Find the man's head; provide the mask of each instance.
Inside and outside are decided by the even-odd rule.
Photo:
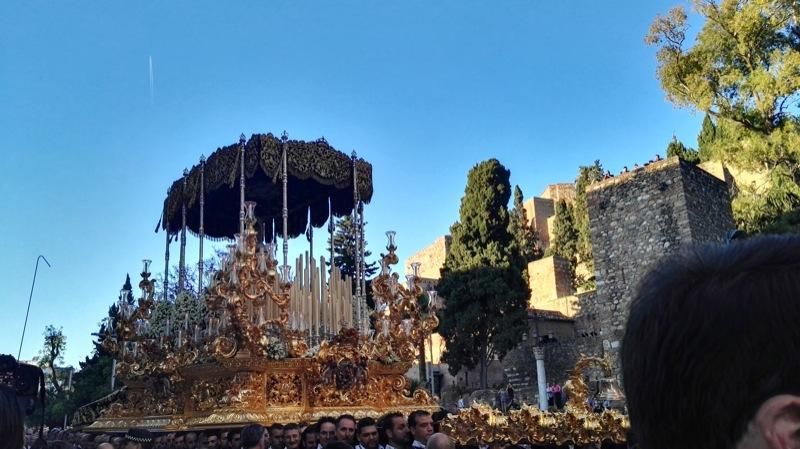
[[[408,426],[412,435],[413,439],[423,444],[427,443],[428,438],[433,434],[433,422],[431,414],[428,411],[418,410],[411,413],[408,418]]]
[[[377,449],[379,444],[379,434],[376,421],[372,418],[366,417],[358,421],[356,433],[359,442],[363,447],[365,449]]]
[[[219,437],[219,448],[222,449],[229,449],[229,444],[228,437],[229,431],[225,430],[224,430],[220,432]]]
[[[241,432],[241,449],[265,449],[265,438],[266,440],[265,430],[260,424],[252,424],[243,428]]]
[[[688,447],[717,448],[787,448],[800,446],[800,296],[800,239],[793,237],[765,237],[718,246],[698,247],[661,262],[646,276],[632,302],[622,347],[623,379],[634,437],[644,449]]]
[[[274,423],[268,428],[270,447],[273,449],[282,449],[285,447],[284,440],[284,426],[279,423]]]
[[[316,426],[307,426],[303,431],[301,435],[301,449],[316,449],[318,443]]]
[[[173,447],[176,449],[186,449],[185,442],[185,434],[181,433],[177,433],[179,434],[176,434],[173,440]]]
[[[125,434],[124,439],[125,443],[123,448],[127,449],[151,449],[154,438],[151,432],[145,429],[132,428]]]
[[[294,423],[289,423],[284,428],[284,432],[283,439],[285,443],[287,449],[300,449],[300,429],[298,424]]]
[[[384,437],[394,448],[406,446],[410,441],[410,435],[406,419],[404,415],[398,412],[394,412],[383,416],[381,419],[381,428],[384,433]]]
[[[206,436],[207,438],[207,445],[208,449],[221,449],[220,446],[220,439],[219,435],[215,432],[208,432]]]
[[[241,445],[240,432],[237,430],[231,430],[228,434],[228,445],[230,449],[240,449]]]
[[[185,434],[185,438],[184,440],[186,449],[196,449],[198,441],[197,434],[193,432],[188,432]]]
[[[428,441],[426,445],[426,449],[455,449],[455,445],[453,440],[445,434],[441,433],[435,433],[429,437]]]
[[[351,415],[345,414],[338,417],[336,421],[336,439],[340,441],[344,441],[352,444],[354,439],[356,423],[355,418]]]
[[[331,441],[335,439],[336,427],[336,420],[331,417],[323,417],[318,421],[319,431],[319,444],[324,447]]]

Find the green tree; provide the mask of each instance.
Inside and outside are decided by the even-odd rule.
[[[553,237],[551,241],[551,246],[552,254],[568,261],[570,269],[570,276],[574,287],[576,282],[575,267],[576,269],[579,239],[578,232],[576,228],[572,206],[563,200],[556,203],[555,212],[555,217],[553,225]]]
[[[593,258],[590,234],[590,227],[586,192],[586,188],[593,183],[602,180],[604,175],[604,170],[602,165],[599,160],[595,160],[592,165],[579,167],[579,174],[576,180],[576,194],[573,209],[573,217],[574,227],[577,233],[576,254],[580,262],[584,264],[590,276],[586,279],[575,279],[577,285],[587,289],[594,289],[594,262]]]
[[[685,161],[694,164],[698,164],[700,161],[700,155],[695,149],[688,148],[673,135],[672,139],[667,147],[666,153],[667,157],[672,157],[676,156]]]
[[[66,393],[66,385],[71,369],[58,366],[64,363],[63,355],[66,349],[66,339],[61,328],[56,328],[52,325],[47,325],[43,334],[44,338],[43,345],[35,359],[38,365],[45,370],[47,382],[46,387],[48,401],[45,406],[45,424],[51,426],[62,426],[64,415],[70,415],[73,409]]]
[[[517,184],[514,189],[514,207],[510,213],[509,222],[509,231],[513,237],[521,256],[526,264],[542,257],[542,251],[539,243],[538,234],[528,219],[523,203],[523,192]]]
[[[48,325],[45,329],[43,346],[40,350],[37,360],[40,367],[48,369],[51,374],[48,378],[49,384],[56,395],[62,396],[64,392],[64,388],[62,384],[62,379],[61,370],[57,365],[64,362],[63,355],[66,349],[66,339],[61,328],[56,329],[53,325]]]
[[[462,368],[470,369],[480,365],[480,383],[483,388],[488,387],[487,370],[490,360],[503,358],[505,354],[516,346],[527,329],[527,302],[530,293],[523,271],[524,262],[509,230],[509,214],[507,208],[511,192],[509,181],[510,173],[496,158],[475,165],[468,174],[465,192],[460,204],[459,221],[451,225],[451,248],[441,272],[438,290],[446,302],[447,312],[442,315],[439,331],[448,343],[443,358],[449,365],[452,373]]]
[[[333,237],[333,248],[334,256],[333,263],[340,271],[344,275],[354,277],[356,273],[356,267],[355,262],[356,258],[359,233],[350,214],[336,220],[334,225],[336,226]],[[377,265],[375,261],[365,263],[365,269],[366,279],[371,277],[377,272]],[[372,253],[367,249],[367,242],[365,239],[364,244],[364,257],[367,261]],[[327,249],[330,253],[331,241],[330,236],[327,240]],[[326,263],[330,266],[331,260]]]
[[[707,113],[716,120],[717,135],[711,145],[703,144],[704,152],[745,169],[768,171],[769,185],[759,189],[741,189],[734,202],[734,212],[738,224],[750,232],[776,230],[776,224],[797,230],[797,210],[800,205],[800,121],[797,107],[800,85],[800,7],[795,0],[693,0],[694,8],[705,21],[691,46],[686,45],[687,15],[682,7],[673,8],[666,16],[658,16],[651,26],[646,40],[649,44],[657,46],[658,76],[669,99],[676,105]]]
[[[714,159],[714,153],[713,146],[717,136],[717,129],[709,114],[705,114],[701,130],[698,135],[697,139],[698,143],[698,149],[699,157],[701,162],[706,162]]]

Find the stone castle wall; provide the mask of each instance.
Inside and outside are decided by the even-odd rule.
[[[530,307],[537,309],[555,310],[542,305],[546,302],[560,298],[567,297],[573,294],[573,290],[570,277],[569,262],[559,257],[551,256],[530,262],[527,268],[531,292]]]
[[[554,201],[550,199],[535,197],[523,203],[526,212],[526,216],[530,221],[534,228],[538,232],[539,241],[543,248],[549,247],[550,241],[550,228],[548,225],[548,219],[554,215]]]
[[[415,262],[421,263],[419,274],[422,279],[427,280],[438,280],[440,277],[440,269],[444,266],[445,260],[449,252],[451,241],[451,236],[447,235],[439,237],[432,243],[406,259],[405,264],[405,273],[412,273],[411,264]]]
[[[571,183],[559,183],[557,184],[552,184],[548,185],[540,196],[542,198],[550,199],[556,202],[563,200],[570,204],[574,202],[576,194],[575,184]]]
[[[683,246],[698,242],[721,242],[734,223],[726,184],[704,171],[677,158],[672,158],[649,165],[642,169],[594,184],[586,189],[590,221],[590,233],[594,257],[597,293],[592,304],[586,304],[576,318],[576,327],[585,326],[602,339],[603,348],[618,368],[618,352],[632,295],[643,277],[659,259],[673,253]]]

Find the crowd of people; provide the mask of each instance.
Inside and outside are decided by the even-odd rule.
[[[457,445],[454,440],[440,431],[438,419],[444,414],[434,414],[419,410],[406,416],[400,413],[389,413],[376,420],[369,417],[357,419],[347,414],[336,417],[324,417],[313,423],[273,424],[265,427],[259,424],[252,424],[241,428],[178,432],[153,432],[143,429],[131,429],[123,434],[101,433],[97,434],[54,428],[45,431],[40,440],[38,429],[25,434],[24,446],[13,445],[7,438],[0,442],[0,449],[99,449],[509,449],[574,448],[570,445],[554,446],[537,446],[506,444],[494,444],[489,446]],[[602,447],[616,447],[608,444]]]

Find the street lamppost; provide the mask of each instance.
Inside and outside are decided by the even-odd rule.
[[[44,260],[48,267],[51,267],[50,263],[47,260],[42,254],[37,257],[33,280],[29,296],[29,298],[23,330],[22,334],[18,353],[17,360],[19,360],[21,355],[21,351],[24,339],[31,304],[32,296],[34,289],[36,278],[38,271],[39,261]]]

